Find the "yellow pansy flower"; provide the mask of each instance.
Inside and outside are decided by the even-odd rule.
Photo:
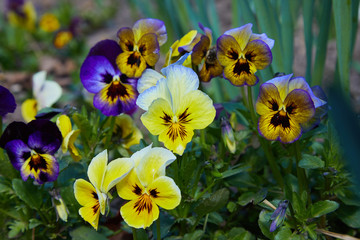
[[[199,85],[199,80],[197,75],[192,69],[179,65],[171,65],[161,70],[164,76],[160,74],[150,74],[144,73],[146,77],[139,79],[138,88],[142,89],[146,86],[150,86],[156,81],[156,85],[145,90],[138,96],[137,105],[141,108],[146,111],[140,118],[145,127],[154,135],[159,135],[159,140],[164,143],[165,147],[178,154],[182,155],[187,145],[192,139],[195,129],[203,129],[213,122],[216,112],[210,97],[198,89]],[[152,79],[151,76],[157,78],[157,80]],[[150,69],[145,71],[154,71]],[[147,80],[151,83],[146,83]]]
[[[130,201],[121,207],[120,212],[126,223],[130,226],[136,228],[145,228],[150,226],[159,216],[159,206],[168,210],[173,209],[178,206],[181,200],[181,195],[180,190],[173,180],[165,175],[165,168],[177,158],[169,150],[159,147],[151,148],[151,145],[135,153],[131,157],[135,164],[135,166],[128,176],[119,182],[116,186],[117,191],[119,196],[124,199]]]
[[[21,107],[22,116],[26,122],[31,122],[29,121],[34,120],[36,115],[38,111],[44,108],[52,106],[61,96],[62,90],[58,83],[54,81],[50,81],[46,80],[46,73],[44,70],[33,75],[32,81],[33,83],[33,95],[35,99],[28,99],[24,101]]]
[[[136,126],[133,120],[129,115],[125,114],[122,114],[115,118],[114,133],[114,137],[121,140],[120,141],[121,145],[125,148],[128,149],[132,146],[140,143],[140,141],[143,137],[142,133],[141,132]]]
[[[104,216],[107,199],[111,196],[108,195],[109,190],[117,184],[121,179],[125,177],[134,166],[134,162],[129,158],[122,158],[116,159],[107,164],[108,158],[107,150],[104,150],[92,159],[87,172],[90,182],[83,179],[77,179],[74,184],[74,193],[76,199],[82,207],[79,209],[79,213],[84,220],[88,222],[97,230],[100,213]]]
[[[48,32],[53,32],[59,29],[60,27],[60,23],[57,17],[53,14],[49,13],[45,13],[41,18],[39,24],[40,27],[43,31]]]
[[[74,143],[80,132],[80,130],[72,130],[72,127],[71,122],[69,117],[65,115],[60,115],[57,119],[56,123],[63,137],[63,141],[61,147],[64,154],[68,149],[71,156],[75,161],[80,161],[81,157],[77,149],[74,145]]]

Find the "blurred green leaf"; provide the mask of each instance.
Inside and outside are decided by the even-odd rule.
[[[319,217],[326,214],[330,213],[336,210],[339,206],[339,205],[337,202],[329,200],[324,200],[326,201],[319,201],[313,204],[310,209],[311,213],[311,217]]]
[[[8,237],[10,238],[14,238],[21,233],[25,232],[28,226],[26,222],[20,221],[14,221],[9,224],[10,231],[8,233]]]
[[[43,224],[40,220],[33,218],[29,220],[29,229],[32,229],[42,224]]]
[[[341,220],[343,222],[347,225],[352,228],[360,228],[360,209],[359,207],[349,206],[342,206],[337,210],[336,214]]]
[[[276,232],[270,232],[270,226],[271,222],[270,218],[272,213],[265,210],[262,210],[260,213],[258,221],[258,224],[260,228],[262,233],[269,239],[273,240]]]
[[[323,160],[322,160],[318,157],[307,154],[303,154],[302,157],[302,158],[299,163],[299,167],[306,169],[312,169],[323,168],[325,164]]]
[[[281,228],[280,228],[279,232],[276,234],[274,239],[276,240],[291,239],[292,231],[287,227],[283,227]]]
[[[204,233],[202,230],[198,230],[194,231],[195,232],[185,234],[183,240],[200,240],[202,237]]]
[[[31,208],[37,210],[39,210],[42,204],[43,200],[43,195],[41,191],[30,181],[33,179],[27,179],[29,180],[25,182],[20,179],[13,179],[12,181],[12,185],[15,192],[18,197],[22,200]]]
[[[72,240],[106,240],[107,238],[103,235],[99,233],[94,229],[89,227],[83,226],[81,226],[77,228],[71,231],[70,230],[70,235],[72,238]]]
[[[306,51],[306,78],[307,82],[311,82],[312,61],[312,51],[313,43],[312,45],[313,40],[312,27],[312,22],[314,10],[314,2],[316,1],[310,0],[303,0],[303,12],[304,28],[304,32]]]
[[[224,188],[222,188],[213,193],[210,197],[206,198],[200,202],[200,204],[193,210],[198,214],[199,218],[207,214],[218,210],[224,206],[225,206],[228,201],[230,193],[228,189]]]

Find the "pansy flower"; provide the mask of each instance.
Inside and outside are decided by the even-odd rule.
[[[166,42],[167,38],[166,29],[164,23],[160,20],[148,18],[150,19],[142,19],[137,21],[132,28],[127,27],[121,28],[118,32],[119,44],[123,52],[117,56],[116,62],[121,72],[129,77],[139,78],[144,70],[148,67],[154,67],[158,60],[160,55],[159,52],[160,46]]]
[[[51,107],[54,103],[58,101],[62,94],[62,89],[57,82],[53,81],[46,80],[46,73],[44,70],[33,75],[32,81],[33,85],[33,98],[25,100],[22,105],[21,108],[22,115],[25,121],[28,122],[35,119],[37,112],[42,109],[47,107]]]
[[[85,89],[91,93],[95,93],[93,103],[95,108],[99,109],[105,116],[115,116],[124,113],[131,113],[136,110],[136,100],[138,93],[136,89],[137,79],[131,78],[119,71],[115,61],[117,56],[121,53],[121,48],[114,40],[104,40],[97,43],[90,51],[82,65],[80,71],[80,75],[81,81]]]
[[[290,143],[295,141],[302,135],[302,129],[301,125],[309,121],[315,115],[315,109],[325,104],[326,102],[316,97],[304,78],[302,77],[291,78],[292,74],[274,78],[266,82],[260,86],[259,96],[256,103],[256,111],[260,116],[258,124],[258,129],[260,134],[269,140],[279,140],[284,143]]]
[[[7,16],[9,23],[15,26],[23,27],[24,28],[30,31],[33,31],[35,27],[36,17],[36,12],[34,7],[31,1],[21,0],[8,0],[6,1],[7,11]]]
[[[56,32],[54,38],[53,42],[54,46],[58,49],[61,49],[68,45],[71,41],[75,37],[78,35],[78,26],[80,25],[81,19],[77,17],[76,17],[72,19],[68,27],[60,29],[60,30]]]
[[[62,146],[61,144],[62,152],[65,153],[68,149],[71,156],[75,161],[79,161],[81,158],[81,154],[80,156],[79,152],[75,146],[74,143],[80,132],[80,130],[79,129],[75,130],[72,129],[72,127],[70,119],[67,115],[62,115],[57,118],[56,123],[58,127],[61,132],[63,139]]]
[[[8,113],[12,113],[14,112],[16,108],[16,104],[15,99],[11,92],[6,88],[0,85],[0,116],[3,117],[7,115]]]
[[[150,226],[159,216],[159,206],[165,209],[170,210],[178,206],[181,200],[181,195],[180,190],[173,180],[165,175],[165,168],[176,159],[175,155],[168,150],[160,147],[151,148],[151,145],[133,154],[131,157],[135,164],[134,168],[127,177],[120,181],[116,186],[118,194],[121,198],[130,201],[121,207],[120,212],[125,222],[130,226],[136,228],[145,228]]]
[[[134,164],[131,158],[122,158],[116,159],[107,164],[108,158],[107,150],[104,150],[92,159],[87,172],[90,182],[83,179],[77,179],[74,184],[74,193],[76,199],[82,207],[79,209],[79,213],[82,218],[93,226],[97,231],[100,213],[104,215],[105,213],[107,199],[111,197],[108,193],[110,189],[116,185],[120,180],[126,176],[133,167]]]
[[[200,65],[204,59],[203,64],[199,73],[199,79],[204,82],[208,82],[214,77],[221,75],[223,72],[223,68],[220,64],[217,58],[216,50],[216,46],[212,46],[212,31],[208,28],[204,27],[201,23],[199,26],[203,31],[206,35],[202,35],[200,41],[194,46],[193,51],[191,55],[191,60],[194,65]]]
[[[137,100],[137,105],[141,108],[146,111],[140,118],[145,127],[154,135],[159,135],[159,140],[164,143],[165,147],[182,156],[187,144],[191,141],[194,134],[194,129],[203,129],[213,122],[216,112],[210,97],[198,89],[199,85],[199,80],[197,75],[192,69],[179,65],[171,65],[161,70],[163,75],[155,72],[154,70],[148,69],[151,73],[144,73],[145,77],[140,79],[138,85],[138,89],[144,89],[144,86],[150,86],[156,83],[156,85],[144,90],[139,96]]]
[[[228,79],[233,85],[238,86],[246,85],[253,86],[259,81],[256,75],[254,75],[257,71],[266,68],[272,61],[272,56],[271,49],[274,45],[274,41],[266,36],[266,34],[253,34],[251,29],[253,24],[246,24],[247,25],[227,31],[217,39],[217,56],[220,63],[224,68],[224,78]]]
[[[200,36],[196,30],[192,30],[185,34],[180,40],[176,40],[171,46],[166,56],[165,63],[164,67],[165,67],[178,61],[180,57],[187,53],[191,52],[196,44],[200,41]],[[192,68],[192,63],[190,54],[186,59],[182,65],[183,65],[187,67]]]
[[[30,175],[38,184],[43,184],[43,183],[56,180],[59,172],[59,165],[54,155],[60,147],[62,140],[61,134],[56,124],[48,120],[34,120],[27,124],[20,122],[13,122],[8,125],[0,139],[0,146],[6,150],[10,160],[15,169],[20,171],[22,179],[26,181]]]
[[[60,23],[58,19],[54,14],[50,13],[45,13],[41,18],[39,24],[40,29],[41,29],[46,32],[53,32],[59,29],[60,27]]]

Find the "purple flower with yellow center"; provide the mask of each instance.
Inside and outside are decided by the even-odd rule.
[[[206,35],[202,35],[200,40],[194,47],[191,56],[192,63],[199,66],[204,59],[204,62],[201,69],[199,73],[199,79],[204,82],[208,82],[214,77],[221,75],[223,72],[223,68],[218,61],[217,56],[216,46],[212,46],[212,31],[208,28],[204,27],[201,23],[199,26],[203,31]]]
[[[137,79],[131,78],[119,71],[115,62],[116,58],[121,52],[120,46],[114,40],[103,40],[98,43],[91,49],[89,54],[83,63],[80,70],[80,75],[81,81],[85,89],[91,93],[95,93],[93,101],[94,107],[100,110],[105,116],[115,116],[124,113],[133,113],[136,109],[136,101],[138,94],[136,89]]]
[[[16,104],[15,99],[11,92],[6,88],[2,86],[0,86],[0,116],[3,117],[7,115],[8,113],[12,113],[14,112],[16,108]]]
[[[292,74],[274,78],[266,82],[260,86],[259,96],[256,103],[256,111],[260,116],[258,124],[258,129],[260,134],[267,139],[273,141],[278,140],[284,143],[290,143],[296,141],[302,135],[302,129],[301,125],[309,121],[315,114],[315,109],[327,103],[326,102],[316,97],[304,78],[302,77],[291,78]]]
[[[29,176],[34,179],[39,184],[56,180],[59,172],[59,165],[54,155],[62,144],[62,136],[56,124],[48,120],[34,120],[27,124],[20,122],[14,122],[8,125],[0,139],[0,147],[5,149],[14,168],[20,171],[22,179],[26,181]]]
[[[272,61],[272,56],[271,49],[274,44],[274,40],[268,38],[266,34],[253,34],[251,29],[253,24],[246,24],[244,26],[227,31],[217,39],[217,57],[221,65],[224,66],[224,78],[228,79],[233,85],[238,86],[247,85],[252,86],[257,84],[258,80],[257,76],[255,75],[256,71],[266,68]]]
[[[154,67],[160,56],[159,52],[160,48],[167,40],[167,35],[165,25],[161,20],[153,19],[142,19],[137,21],[132,28],[127,27],[121,28],[118,32],[119,44],[123,52],[117,56],[116,62],[121,72],[129,77],[139,78],[144,70],[148,67]]]

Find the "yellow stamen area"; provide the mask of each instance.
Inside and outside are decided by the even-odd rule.
[[[145,193],[140,197],[134,205],[135,212],[139,215],[142,211],[147,211],[149,214],[152,210],[152,201],[149,195]]]

